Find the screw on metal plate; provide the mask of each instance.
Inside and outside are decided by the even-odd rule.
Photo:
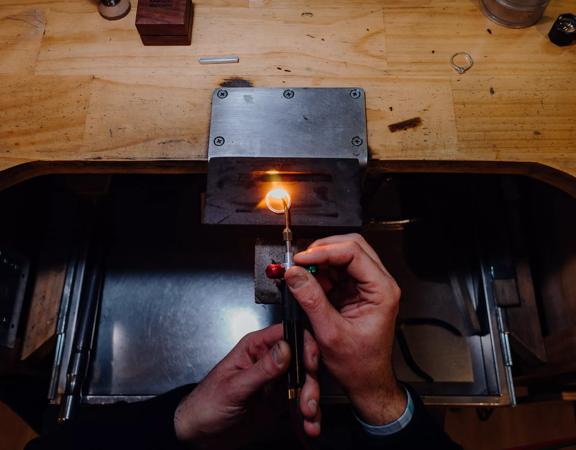
[[[357,147],[362,145],[363,143],[363,139],[358,136],[354,136],[351,141],[352,145],[357,146]]]
[[[214,145],[218,146],[222,146],[225,142],[225,140],[222,136],[218,136],[214,138]]]
[[[358,89],[352,89],[349,94],[353,99],[357,99],[361,97],[361,91]]]
[[[223,89],[221,89],[217,91],[217,97],[221,99],[223,99],[227,97],[228,95],[228,91]]]
[[[283,95],[286,99],[291,99],[293,98],[295,94],[293,90],[289,89],[285,89],[287,90],[284,90]]]
[[[474,61],[472,57],[469,53],[465,52],[458,52],[453,55],[450,59],[450,64],[457,73],[462,74],[469,70],[474,65]],[[460,65],[455,63],[455,59],[461,55],[465,60],[465,65]]]

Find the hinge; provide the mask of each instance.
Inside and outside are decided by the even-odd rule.
[[[496,305],[496,313],[498,329],[502,350],[505,373],[508,386],[511,405],[516,407],[517,403],[512,373],[512,369],[513,363],[509,338],[509,333],[505,328],[503,319],[502,308]]]

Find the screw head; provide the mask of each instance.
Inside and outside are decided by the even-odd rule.
[[[352,145],[357,147],[362,145],[363,143],[363,139],[358,136],[354,136],[351,141]]]
[[[213,143],[217,146],[221,146],[225,143],[225,139],[221,136],[217,136],[216,138],[215,136]]]
[[[361,97],[361,93],[360,89],[353,89],[349,92],[350,95],[353,99],[357,99]]]
[[[223,89],[219,89],[217,92],[217,97],[221,99],[223,99],[227,97],[228,95],[228,91]]]
[[[288,99],[292,99],[293,98],[295,94],[293,90],[289,89],[285,89],[283,93],[284,98]]]

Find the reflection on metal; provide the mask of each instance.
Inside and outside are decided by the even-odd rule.
[[[223,64],[238,63],[239,61],[239,57],[237,56],[222,56],[218,57],[202,57],[197,60],[201,64]]]
[[[225,313],[225,318],[229,332],[229,341],[233,346],[243,337],[250,332],[264,328],[266,326],[261,321],[257,314],[249,307],[236,307],[228,309]]]
[[[500,334],[503,358],[505,369],[505,374],[509,389],[509,393],[512,406],[516,406],[517,402],[515,392],[513,381],[512,368],[513,364],[509,339],[509,333],[506,331],[502,315],[502,310],[500,307],[496,307],[496,313],[498,328]]]
[[[107,258],[99,329],[91,379],[87,393],[89,401],[110,396],[127,400],[133,397],[156,395],[181,385],[200,382],[244,335],[279,321],[276,306],[254,304],[253,257],[253,242],[228,232],[216,234],[195,230],[193,241],[178,248],[167,246],[160,249],[120,243],[110,250]]]
[[[73,351],[74,338],[76,330],[78,327],[78,318],[83,285],[85,281],[87,256],[89,243],[87,240],[78,245],[78,249],[74,250],[68,264],[63,292],[61,299],[57,328],[57,334],[56,353],[52,371],[52,376],[49,391],[49,399],[54,403],[59,403],[65,390],[67,369],[70,362]]]
[[[103,244],[97,239],[93,238],[88,254],[87,277],[81,288],[78,322],[73,335],[73,347],[66,371],[66,381],[60,407],[58,422],[66,422],[73,419],[81,402],[84,391],[86,378],[91,360],[95,331],[97,327],[97,318],[101,296],[103,270],[102,266],[103,254]],[[95,227],[97,229],[102,226],[99,222]]]
[[[409,219],[389,220],[377,220],[373,219],[368,222],[365,226],[367,229],[371,229],[387,231],[400,231],[405,229],[409,225],[420,221],[420,218],[407,218]]]

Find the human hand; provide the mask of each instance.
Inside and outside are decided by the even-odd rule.
[[[397,383],[392,367],[391,358],[394,337],[395,321],[399,308],[400,289],[381,262],[377,254],[359,234],[350,234],[330,237],[316,241],[304,252],[295,255],[294,260],[299,265],[320,265],[320,271],[316,278],[301,267],[291,267],[284,276],[292,292],[311,322],[324,364],[333,377],[341,384],[361,418],[368,423],[376,425],[392,422],[402,414],[406,406],[405,392]]]
[[[264,437],[266,432],[274,432],[279,417],[287,407],[286,388],[281,377],[287,370],[290,362],[290,349],[287,343],[282,340],[283,332],[282,325],[278,324],[246,335],[188,396],[182,400],[174,415],[174,423],[176,434],[179,440],[194,443],[197,447],[224,448],[236,448]],[[315,341],[310,334],[306,332],[304,346],[304,361],[307,374],[300,398],[300,406],[304,421],[305,432],[310,436],[318,436],[320,431],[319,387],[316,377],[318,362],[318,348]]]

